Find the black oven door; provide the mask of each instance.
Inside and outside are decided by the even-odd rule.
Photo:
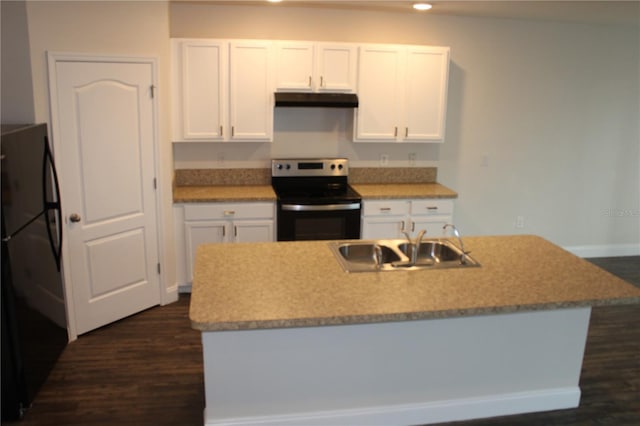
[[[361,203],[357,202],[322,204],[305,204],[291,203],[284,201],[278,201],[277,224],[277,241],[284,241],[354,239],[359,239],[361,231]]]

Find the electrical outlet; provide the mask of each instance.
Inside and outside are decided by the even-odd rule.
[[[521,229],[525,227],[525,220],[524,216],[518,216],[516,217],[515,226],[516,228]]]
[[[416,153],[409,153],[408,156],[409,165],[411,166],[415,166],[416,164]]]
[[[383,166],[387,166],[389,161],[389,157],[388,154],[381,154],[380,157],[380,165]]]

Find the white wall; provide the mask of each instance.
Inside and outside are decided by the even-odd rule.
[[[29,2],[27,6],[36,121],[49,121],[45,50],[103,54],[157,56],[160,64],[160,95],[161,182],[167,251],[172,249],[171,208],[172,149],[169,140],[169,37],[187,37],[291,39],[444,45],[452,48],[446,143],[442,145],[353,144],[349,140],[353,120],[348,112],[333,110],[276,110],[276,141],[272,144],[222,144],[173,146],[177,167],[262,166],[269,158],[284,155],[347,155],[357,165],[374,165],[380,153],[389,153],[392,166],[407,165],[407,153],[416,151],[419,165],[437,165],[440,182],[458,191],[456,222],[465,234],[536,233],[564,246],[615,247],[640,251],[640,135],[639,122],[640,36],[638,27],[619,27],[547,22],[308,8],[217,6],[201,3],[129,2]],[[512,226],[517,215],[525,215],[526,227],[519,231]],[[481,167],[482,156],[488,156],[489,167]],[[2,63],[3,74],[11,64]]]
[[[443,145],[352,144],[349,140],[353,120],[347,111],[315,110],[276,110],[274,144],[182,144],[174,146],[176,167],[232,167],[264,165],[269,158],[283,155],[347,155],[354,165],[375,165],[380,153],[390,153],[391,166],[406,166],[408,152],[417,152],[419,165],[437,165],[440,182],[458,191],[456,222],[466,235],[533,233],[586,254],[585,248],[600,247],[599,253],[640,253],[640,105],[640,36],[638,27],[619,27],[569,23],[391,13],[368,11],[265,7],[217,6],[183,2],[171,6],[171,37],[260,38],[443,45],[452,47],[446,141]],[[517,215],[525,216],[525,229],[513,228]]]
[[[54,1],[27,1],[27,9],[31,64],[33,75],[33,90],[35,101],[35,119],[39,122],[50,122],[49,95],[46,55],[47,51],[101,55],[153,57],[158,59],[159,101],[158,122],[160,197],[163,207],[160,213],[163,239],[161,243],[164,251],[163,264],[163,277],[168,292],[176,289],[172,201],[172,178],[173,162],[169,132],[170,91],[169,10],[168,3],[163,1],[116,2],[106,1],[76,2]]]
[[[31,123],[35,122],[34,101],[30,59],[28,54],[29,50],[29,42],[27,22],[26,1],[1,1],[0,6],[1,26],[0,47],[2,69],[0,73],[1,81],[1,94],[0,119],[3,124],[18,124]]]

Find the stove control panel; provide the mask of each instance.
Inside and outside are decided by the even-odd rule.
[[[325,158],[323,159],[276,159],[272,160],[272,176],[279,177],[319,176],[348,176],[348,159],[344,158]]]

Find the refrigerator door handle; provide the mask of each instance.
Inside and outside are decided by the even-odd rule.
[[[52,252],[54,256],[58,272],[61,268],[62,242],[63,240],[62,225],[60,221],[61,215],[60,190],[57,172],[51,150],[50,149],[48,137],[45,136],[45,149],[43,162],[42,185],[43,200],[45,209],[47,231]],[[46,176],[47,170],[47,164],[50,164],[51,172],[53,177],[54,191],[54,195],[55,201],[51,201],[47,200]],[[58,245],[56,246],[51,230],[51,224],[49,220],[48,214],[50,210],[54,210],[54,219],[57,224],[57,233]]]

